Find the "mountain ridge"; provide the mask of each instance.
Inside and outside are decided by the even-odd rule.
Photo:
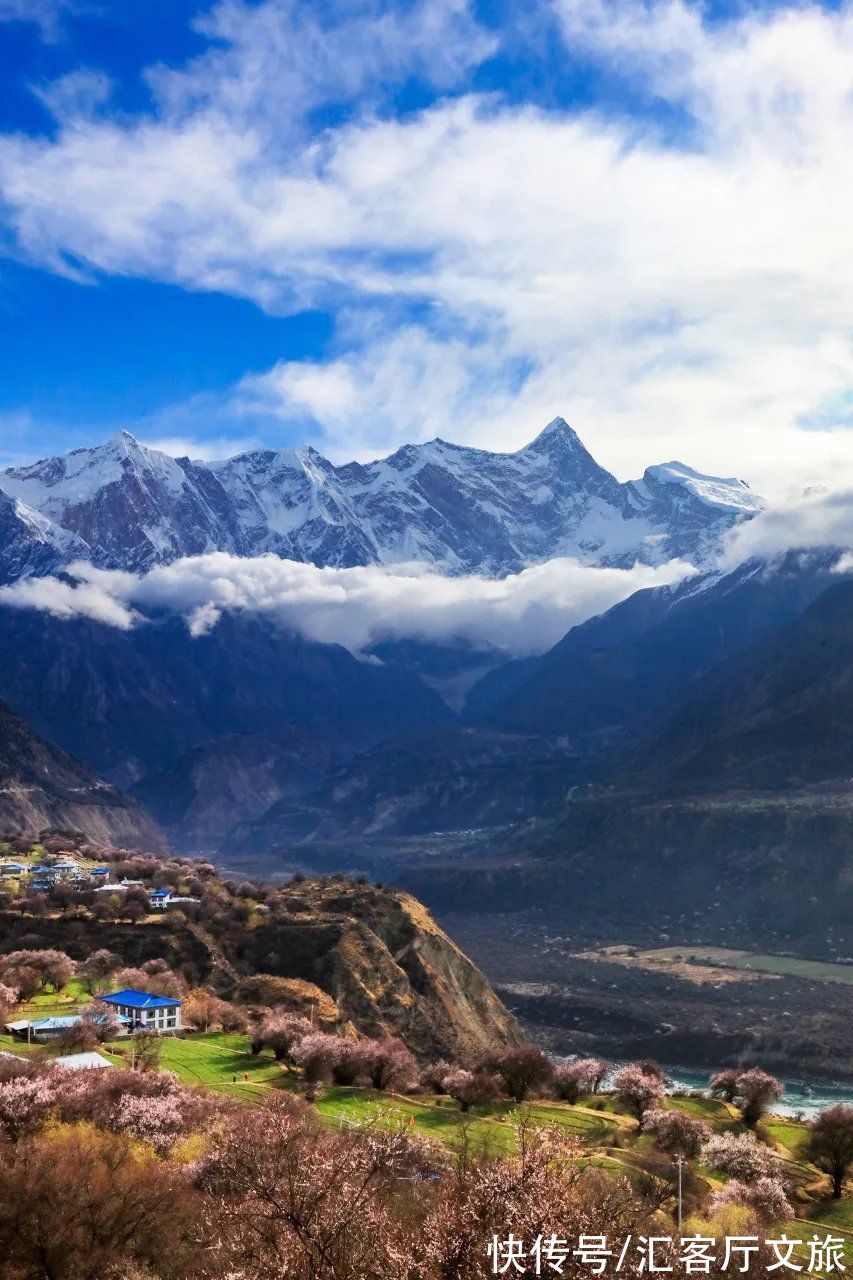
[[[39,736],[5,702],[0,702],[0,829],[23,836],[37,837],[41,830],[52,827],[81,830],[92,840],[109,841],[159,852],[166,850],[166,843],[155,823],[129,798],[121,794],[68,753]]]
[[[0,509],[5,499],[31,512],[44,528],[30,530],[33,543],[47,540],[54,562],[28,570],[26,555],[0,556],[0,582],[83,558],[101,567],[140,571],[184,557],[220,550],[245,557],[271,552],[285,558],[325,566],[388,565],[418,560],[449,574],[474,573],[500,577],[546,559],[569,555],[593,565],[657,564],[676,558],[706,561],[730,527],[762,510],[762,503],[743,481],[701,475],[685,464],[672,462],[649,467],[641,479],[622,483],[597,463],[565,419],[555,418],[531,443],[512,453],[493,452],[436,440],[401,447],[384,459],[336,466],[313,448],[249,451],[214,463],[172,456],[142,444],[124,430],[100,445],[0,471]],[[17,533],[25,541],[26,521]]]

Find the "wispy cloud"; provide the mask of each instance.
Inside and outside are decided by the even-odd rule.
[[[832,490],[817,488],[802,493],[763,511],[752,520],[733,528],[726,536],[723,557],[723,564],[733,566],[753,556],[769,559],[786,551],[826,548],[853,552],[853,488]]]
[[[31,579],[0,588],[0,605],[47,612],[59,618],[86,617],[125,630],[144,623],[146,611],[169,611],[184,617],[193,634],[200,635],[214,627],[224,613],[252,613],[271,618],[311,640],[342,645],[357,654],[385,639],[455,640],[514,654],[545,651],[573,626],[640,589],[672,582],[695,571],[688,565],[675,561],[657,568],[638,565],[629,570],[589,568],[569,559],[558,559],[497,581],[477,576],[448,578],[419,566],[388,568],[366,567],[334,569],[287,561],[271,556],[246,559],[217,553],[183,559],[140,575],[95,569],[84,563],[67,570],[73,582],[53,578]]]
[[[208,461],[232,457],[239,453],[260,448],[262,443],[257,437],[237,434],[215,437],[199,438],[184,436],[157,436],[149,437],[141,433],[138,437],[147,447],[161,451],[175,458],[188,457],[193,460]]]
[[[62,12],[73,11],[77,6],[74,0],[0,0],[0,22],[22,22],[38,25],[44,38],[50,40],[56,37]]]
[[[853,474],[853,438],[825,407],[843,403],[853,384],[853,341],[850,336],[853,96],[853,8],[782,7],[711,23],[697,5],[613,0],[557,0],[543,6],[559,19],[568,72],[579,59],[679,114],[680,128],[664,132],[654,110],[629,117],[613,95],[602,109],[548,110],[460,92],[466,74],[495,47],[464,0],[312,7],[278,0],[252,6],[226,0],[203,21],[212,49],[184,68],[158,68],[149,74],[157,105],[150,115],[106,120],[65,102],[56,139],[0,138],[0,191],[21,251],[54,269],[117,272],[241,294],[276,312],[320,304],[362,322],[345,324],[327,364],[284,362],[224,397],[234,412],[305,424],[343,452],[383,450],[407,437],[439,433],[474,444],[513,448],[558,411],[572,418],[597,456],[624,478],[654,459],[682,456],[702,470],[727,474],[734,465],[764,492]],[[414,75],[455,93],[394,119],[384,87]],[[315,112],[337,105],[320,126]]]

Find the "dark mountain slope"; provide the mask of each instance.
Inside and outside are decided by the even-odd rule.
[[[850,956],[850,914],[853,909],[853,581],[843,579],[827,590],[793,623],[701,680],[676,712],[610,774],[609,783],[573,791],[550,817],[530,823],[492,842],[491,863],[478,856],[427,883],[417,871],[406,872],[405,883],[436,908],[472,901],[478,909],[519,910],[531,905],[560,912],[567,932],[595,920],[603,933],[626,937],[662,935],[827,955]]]
[[[643,777],[684,788],[752,787],[778,790],[838,780],[853,781],[853,580],[845,580],[824,592],[795,622],[734,661],[716,669],[696,687],[675,715],[664,724],[643,761]]]
[[[639,741],[643,743],[640,765],[645,763],[649,733],[717,666],[799,614],[834,577],[830,570],[833,557],[791,558],[771,566],[753,563],[725,576],[708,576],[671,588],[642,592],[572,631],[542,660],[527,659],[494,672],[473,690],[534,670],[503,705],[484,714],[483,723],[460,730],[453,725],[372,747],[333,767],[322,780],[299,797],[291,795],[264,814],[238,826],[227,847],[254,853],[305,837],[336,839],[366,835],[403,836],[502,826],[531,819],[546,823],[561,814],[568,793],[579,784],[622,784],[639,766],[629,763]]]
[[[488,730],[450,727],[417,737],[397,738],[360,754],[320,778],[300,795],[290,795],[253,820],[236,824],[224,844],[228,852],[257,853],[286,849],[289,842],[367,836],[415,836],[442,833],[449,838],[471,827],[498,828],[522,821],[538,809],[553,811],[579,770],[579,762],[554,739],[495,733]]]
[[[540,660],[495,671],[474,687],[468,703],[470,717],[493,729],[519,733],[569,734],[585,752],[606,753],[668,711],[697,678],[795,618],[831,582],[830,566],[835,556],[800,557],[792,555],[769,566],[753,560],[725,575],[707,575],[672,586],[638,592],[606,613],[574,628]]]
[[[125,632],[83,619],[60,620],[35,612],[0,608],[0,695],[40,730],[121,786],[173,768],[185,753],[202,744],[230,735],[274,735],[289,749],[295,726],[342,747],[364,746],[409,728],[422,729],[446,722],[452,715],[440,698],[412,674],[395,667],[360,662],[340,646],[312,644],[252,617],[227,616],[207,636],[191,637],[182,621],[171,617]]]
[[[33,837],[47,827],[81,830],[91,839],[158,852],[166,848],[162,834],[136,804],[96,777],[83,765],[64,752],[40,738],[6,704],[0,703],[0,830]]]

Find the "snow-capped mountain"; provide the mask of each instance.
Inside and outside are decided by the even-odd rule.
[[[87,555],[89,548],[84,541],[56,525],[46,516],[0,490],[0,581],[11,581],[21,577],[43,575],[51,572],[63,564]]]
[[[0,472],[0,536],[14,520],[14,534],[0,543],[0,581],[45,571],[81,556],[101,566],[139,571],[186,556],[221,550],[245,556],[267,553],[324,566],[388,564],[419,560],[451,574],[473,571],[497,577],[556,556],[573,556],[596,566],[659,563],[677,556],[703,563],[729,526],[758,512],[762,504],[743,481],[703,476],[676,462],[648,468],[641,480],[622,484],[598,465],[563,418],[557,418],[529,445],[514,453],[496,453],[453,445],[442,440],[406,446],[379,462],[335,466],[312,448],[251,451],[218,463],[175,459],[122,432],[101,445]]]

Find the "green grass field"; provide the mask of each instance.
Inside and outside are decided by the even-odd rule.
[[[247,1036],[231,1033],[198,1034],[177,1038],[163,1037],[161,1068],[171,1071],[186,1084],[202,1086],[258,1103],[269,1088],[283,1086],[287,1079],[281,1067],[268,1055],[253,1057],[249,1052],[249,1042]],[[126,1041],[118,1040],[106,1046],[107,1055],[117,1064],[130,1065],[129,1049]]]
[[[669,947],[643,951],[639,953],[644,959],[677,962],[692,962],[709,964],[727,968],[800,978],[816,981],[853,984],[853,965],[831,963],[778,955],[758,953],[714,947]]]
[[[59,992],[49,991],[39,992],[30,999],[19,1004],[16,1008],[15,1016],[19,1018],[29,1018],[34,1019],[51,1016],[60,1016],[76,1012],[80,1007],[89,1002],[91,998],[85,990],[81,982],[75,978]]]
[[[504,1101],[474,1108],[466,1115],[452,1099],[431,1095],[408,1096],[382,1093],[369,1089],[332,1086],[323,1089],[315,1107],[326,1124],[336,1127],[371,1126],[420,1134],[454,1149],[464,1140],[498,1155],[514,1150],[519,1124],[556,1125],[578,1139],[588,1151],[583,1162],[633,1175],[639,1157],[651,1154],[654,1143],[649,1135],[637,1136],[636,1120],[620,1111],[610,1094],[582,1099],[578,1105],[543,1100],[520,1106]],[[247,1036],[233,1033],[191,1033],[179,1038],[163,1037],[161,1065],[187,1084],[207,1088],[250,1103],[260,1103],[274,1089],[298,1091],[298,1081],[267,1052],[252,1057]],[[797,1212],[802,1215],[789,1233],[806,1240],[825,1229],[848,1235],[847,1262],[853,1270],[853,1200],[834,1202],[826,1197],[826,1180],[801,1158],[807,1127],[786,1117],[768,1116],[763,1126],[804,1198]],[[701,1116],[717,1130],[742,1127],[736,1113],[720,1101],[698,1097],[667,1098],[665,1104]],[[116,1040],[102,1050],[117,1065],[131,1065],[128,1041]],[[0,1035],[0,1050],[27,1054],[27,1044]],[[711,1176],[711,1185],[726,1180]]]

